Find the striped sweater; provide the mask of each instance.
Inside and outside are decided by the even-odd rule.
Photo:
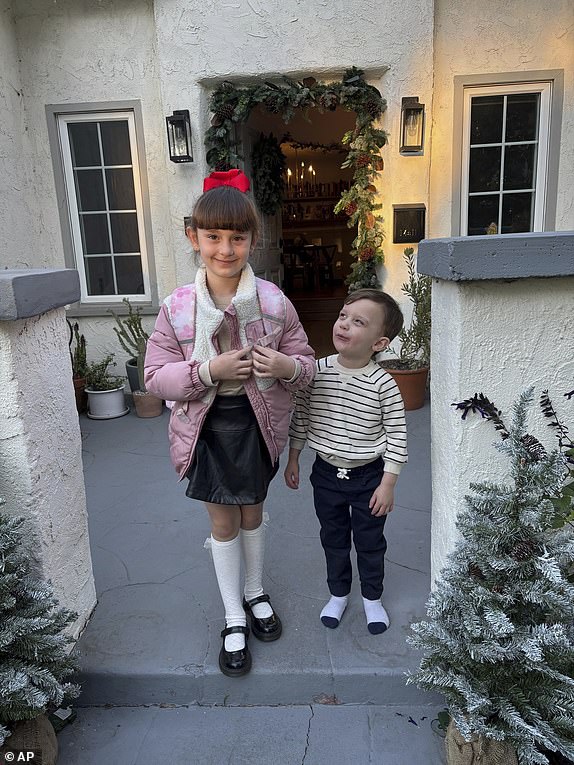
[[[350,467],[362,465],[382,456],[385,463],[385,471],[398,474],[407,459],[406,425],[403,402],[397,386],[392,377],[383,368],[373,361],[359,369],[349,369],[339,365],[336,354],[317,361],[317,374],[309,388],[297,392],[295,409],[290,426],[290,446],[301,451],[306,442],[324,459],[338,467]]]

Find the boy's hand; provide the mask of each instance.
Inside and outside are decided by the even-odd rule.
[[[280,352],[270,348],[256,345],[253,349],[253,372],[256,377],[265,378],[275,378],[288,380],[294,375],[296,367],[294,359]]]
[[[298,456],[295,457],[290,455],[284,474],[285,481],[287,486],[292,489],[299,489],[299,463]]]
[[[378,517],[388,514],[393,510],[394,504],[394,487],[398,476],[390,473],[384,473],[382,480],[370,499],[369,506],[371,510],[371,514]]]
[[[252,347],[248,346],[239,350],[233,350],[222,353],[209,361],[209,369],[211,378],[214,382],[224,380],[246,380],[251,374],[253,370]]]

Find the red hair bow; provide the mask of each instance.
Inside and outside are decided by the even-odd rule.
[[[247,192],[250,188],[250,182],[246,175],[239,169],[232,169],[228,171],[214,172],[204,179],[203,190],[205,192],[221,186],[228,186],[233,187],[243,192]]]

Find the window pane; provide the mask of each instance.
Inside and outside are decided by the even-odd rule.
[[[68,123],[68,132],[70,143],[72,162],[74,167],[82,167],[96,166],[101,164],[99,144],[97,129],[97,123],[93,122],[82,122],[80,123]]]
[[[144,294],[144,288],[143,275],[141,265],[141,261],[139,256],[121,256],[115,258],[116,275],[119,294]]]
[[[502,139],[503,103],[503,96],[480,96],[471,99],[471,112],[470,141],[471,145],[475,144],[492,143],[500,143]]]
[[[119,121],[106,121],[100,123],[100,127],[104,160],[104,165],[131,165],[131,157],[128,124],[126,120]]]
[[[498,194],[484,196],[477,196],[469,197],[468,214],[468,235],[481,235],[492,232],[496,233],[498,217],[499,198]]]
[[[496,191],[500,189],[500,169],[501,147],[489,147],[487,148],[472,148],[470,152],[469,187],[469,192]]]
[[[501,233],[514,233],[527,232],[531,230],[532,226],[533,200],[535,196],[531,193],[522,193],[520,194],[506,194],[503,196],[502,217],[502,229]]]
[[[536,148],[536,144],[527,144],[525,145],[513,145],[505,147],[504,180],[503,188],[506,190],[511,189],[529,189],[533,187],[534,183],[534,172]]]
[[[84,254],[94,254],[109,253],[110,249],[107,220],[107,215],[80,215],[80,221],[82,236],[83,250]]]
[[[98,211],[106,209],[102,173],[100,169],[95,170],[75,170],[76,179],[78,208],[81,211]]]
[[[506,128],[506,141],[513,141],[536,140],[538,131],[538,112],[539,108],[540,94],[536,93],[532,94],[518,94],[508,96],[507,103]]]
[[[112,261],[111,257],[104,257],[100,258],[91,258],[85,259],[88,291],[88,295],[104,295],[115,294],[112,267]]]
[[[106,179],[108,194],[108,204],[110,210],[134,210],[136,205],[132,171],[131,169],[117,169],[113,170],[106,170]]]
[[[135,213],[110,213],[113,248],[115,253],[126,252],[140,252],[137,216]]]

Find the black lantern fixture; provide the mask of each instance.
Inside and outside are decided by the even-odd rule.
[[[422,153],[424,144],[424,104],[420,103],[418,97],[402,97],[401,114],[401,126],[400,133],[401,137],[400,154]]]
[[[170,159],[172,161],[178,163],[193,161],[190,115],[189,110],[174,110],[172,115],[166,117],[166,121]]]

